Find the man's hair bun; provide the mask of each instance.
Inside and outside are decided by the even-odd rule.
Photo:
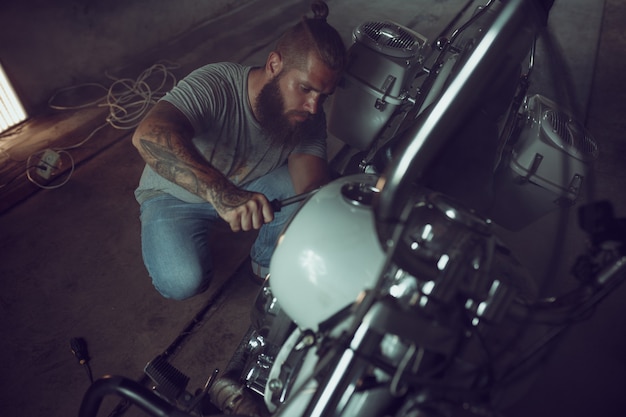
[[[313,13],[313,18],[316,19],[326,20],[327,16],[328,18],[329,10],[328,5],[323,1],[314,1],[311,6],[311,9]]]

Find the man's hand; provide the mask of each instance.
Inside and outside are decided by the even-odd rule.
[[[212,199],[213,204],[220,217],[226,221],[234,232],[254,230],[260,229],[263,224],[271,222],[274,217],[274,212],[267,198],[263,194],[244,191],[233,186],[219,192],[215,192]]]

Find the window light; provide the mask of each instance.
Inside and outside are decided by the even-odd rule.
[[[25,120],[27,117],[26,113],[20,101],[11,85],[1,64],[0,65],[0,133],[3,132]]]

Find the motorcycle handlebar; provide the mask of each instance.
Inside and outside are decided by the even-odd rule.
[[[192,416],[178,409],[163,399],[157,396],[151,391],[135,381],[119,376],[106,376],[96,381],[90,386],[82,400],[79,413],[79,417],[95,417],[105,396],[113,394],[117,394],[129,400],[136,405],[149,414],[156,417],[190,417]]]

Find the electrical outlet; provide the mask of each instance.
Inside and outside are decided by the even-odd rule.
[[[49,179],[55,170],[57,170],[60,164],[60,154],[52,149],[46,149],[42,155],[39,163],[36,169],[37,174],[44,179]]]

